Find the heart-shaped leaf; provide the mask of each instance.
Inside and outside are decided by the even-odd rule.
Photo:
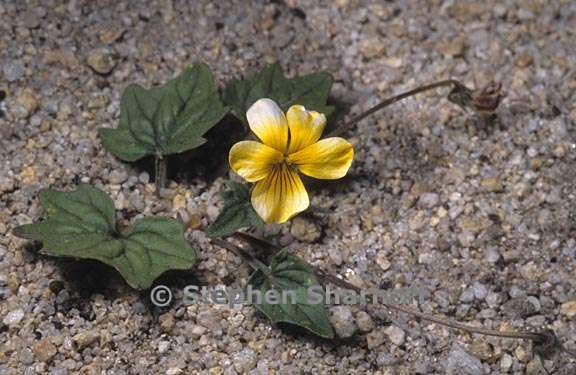
[[[118,129],[100,128],[99,133],[105,147],[116,156],[125,161],[135,161],[147,155],[163,156],[186,151],[198,147],[206,141],[202,136],[222,119],[227,112],[227,108],[223,106],[215,89],[212,74],[205,64],[195,64],[186,69],[179,76],[160,87],[147,90],[136,84],[129,85],[123,93],[121,100],[121,115]]]
[[[230,181],[225,181],[226,186],[228,189],[220,194],[224,201],[224,206],[221,213],[212,225],[208,228],[207,233],[210,237],[223,237],[232,234],[239,229],[252,226],[259,227],[265,223],[256,212],[251,203],[249,190],[247,186],[241,183]]]
[[[263,98],[269,98],[275,101],[285,111],[294,104],[304,105],[307,109],[323,113],[327,116],[333,112],[334,107],[327,105],[328,97],[333,81],[329,73],[314,73],[289,79],[285,77],[279,64],[275,64],[267,66],[251,78],[243,80],[233,79],[223,92],[223,101],[232,108],[233,114],[247,125],[246,111],[257,100]]]
[[[274,322],[284,322],[300,326],[321,337],[328,338],[334,338],[334,332],[329,320],[325,302],[324,292],[317,280],[311,266],[297,257],[290,255],[287,251],[283,250],[275,255],[268,270],[257,270],[251,276],[248,282],[252,287],[259,290],[264,296],[267,291],[274,290],[280,295],[285,292],[287,297],[283,302],[281,298],[279,303],[267,303],[266,298],[262,298],[262,303],[254,305]],[[293,299],[286,292],[292,293]]]
[[[186,242],[182,225],[173,219],[165,217],[150,217],[137,220],[131,228],[121,232],[116,228],[115,209],[112,200],[102,191],[86,184],[81,184],[74,192],[62,192],[51,190],[43,190],[40,194],[41,205],[45,208],[48,217],[45,221],[21,226],[14,229],[14,234],[24,238],[43,242],[42,253],[53,256],[60,256],[98,260],[117,269],[130,286],[139,289],[149,288],[155,279],[167,270],[176,269],[189,269],[196,261],[196,251]]]

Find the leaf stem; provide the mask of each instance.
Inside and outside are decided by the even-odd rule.
[[[269,275],[270,271],[268,266],[255,257],[242,248],[231,243],[227,241],[219,239],[211,239],[211,242],[216,245],[232,252],[240,257],[244,260],[255,270],[261,270],[264,274]]]
[[[354,125],[365,118],[378,111],[401,100],[423,92],[441,87],[452,86],[457,86],[464,87],[461,83],[453,79],[448,79],[419,87],[395,96],[388,98],[368,110],[357,115],[347,122],[339,126],[327,135],[329,137],[340,136]]]
[[[406,313],[420,319],[424,320],[462,331],[484,335],[516,339],[527,339],[539,343],[547,342],[550,338],[548,334],[543,333],[522,331],[499,331],[481,328],[461,323],[447,319],[428,315],[401,305],[382,303],[387,308],[399,312]],[[317,267],[313,267],[316,276],[323,281],[324,285],[328,282],[344,289],[348,289],[360,293],[362,289],[334,275],[329,274]],[[253,244],[268,251],[279,251],[280,247],[267,241],[242,232],[237,232],[236,236],[246,242]]]
[[[387,308],[400,312],[409,314],[423,320],[429,321],[435,323],[455,329],[465,331],[471,333],[508,338],[523,339],[527,339],[535,341],[540,341],[544,339],[543,335],[539,333],[529,332],[503,331],[490,330],[460,323],[449,319],[436,317],[419,312],[402,305],[381,303]],[[315,268],[315,272],[317,277],[323,280],[345,289],[353,290],[358,293],[360,293],[361,289],[333,275],[328,274],[321,270]]]
[[[166,187],[167,165],[166,159],[163,156],[159,154],[155,156],[155,176],[156,196],[161,199],[161,190]]]

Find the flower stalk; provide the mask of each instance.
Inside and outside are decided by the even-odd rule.
[[[464,110],[471,109],[476,111],[483,118],[489,117],[493,116],[503,96],[501,92],[501,84],[492,82],[478,92],[473,91],[458,81],[453,79],[448,79],[419,87],[386,99],[370,109],[355,116],[332,131],[328,136],[340,136],[352,128],[355,124],[378,111],[406,98],[428,91],[442,87],[454,87],[448,96],[448,100],[459,106]]]
[[[442,87],[454,86],[457,87],[465,87],[457,81],[452,79],[448,79],[419,87],[392,97],[386,99],[375,106],[355,116],[350,120],[339,126],[330,133],[329,136],[337,136],[341,135],[351,128],[360,121],[367,117],[384,108],[397,102],[420,93]]]
[[[448,319],[425,314],[402,305],[398,304],[390,304],[382,303],[382,305],[388,309],[401,313],[406,313],[416,318],[434,323],[465,332],[497,337],[515,339],[523,339],[530,340],[540,347],[546,347],[548,352],[562,351],[574,357],[574,353],[563,347],[556,336],[552,331],[533,332],[525,331],[502,331],[492,330],[465,324]],[[341,288],[351,290],[360,293],[362,289],[334,275],[328,273],[322,270],[317,267],[313,267],[315,275],[324,285],[330,283]],[[236,237],[249,244],[270,253],[277,253],[281,248],[270,242],[265,240],[243,232],[236,232]],[[228,246],[239,248],[238,252],[249,254],[244,250],[228,242]]]

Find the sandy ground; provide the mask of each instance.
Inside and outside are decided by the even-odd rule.
[[[326,341],[274,326],[252,307],[182,306],[180,287],[189,284],[244,286],[250,269],[238,258],[210,244],[203,230],[218,216],[223,177],[210,178],[193,157],[175,174],[163,200],[156,199],[146,166],[124,164],[103,149],[96,129],[117,126],[121,90],[132,81],[148,86],[165,82],[191,63],[201,61],[211,66],[221,88],[232,77],[248,74],[269,63],[279,62],[290,76],[322,70],[332,73],[336,81],[332,96],[345,112],[357,113],[389,95],[451,76],[472,87],[481,87],[493,79],[501,82],[507,95],[500,108],[498,125],[484,127],[445,99],[446,89],[405,100],[359,124],[345,136],[354,143],[357,157],[348,177],[334,184],[317,184],[311,190],[312,204],[330,211],[318,219],[298,218],[285,225],[267,227],[264,234],[314,264],[365,287],[399,288],[421,283],[427,286],[431,296],[419,309],[494,329],[553,329],[565,345],[574,351],[576,332],[576,132],[576,1],[296,1],[23,1],[0,1],[0,213],[0,374],[237,374],[323,374],[541,374],[544,368],[559,374],[576,374],[576,364],[563,355],[553,360],[542,360],[527,342],[470,335],[396,316],[396,325],[374,319],[357,307],[341,306],[330,310],[340,339]],[[118,276],[95,263],[52,259],[37,254],[38,246],[10,235],[11,228],[43,217],[36,195],[44,187],[71,189],[81,180],[108,191],[123,218],[155,214],[171,215],[192,222],[186,234],[202,255],[193,273],[168,277],[162,281],[174,289],[176,301],[169,309],[152,307],[146,293],[133,292]]]

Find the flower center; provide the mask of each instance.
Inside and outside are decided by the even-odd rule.
[[[296,166],[292,160],[286,155],[285,155],[282,160],[276,162],[272,164],[272,170],[283,170],[284,168],[289,169],[296,170]]]

